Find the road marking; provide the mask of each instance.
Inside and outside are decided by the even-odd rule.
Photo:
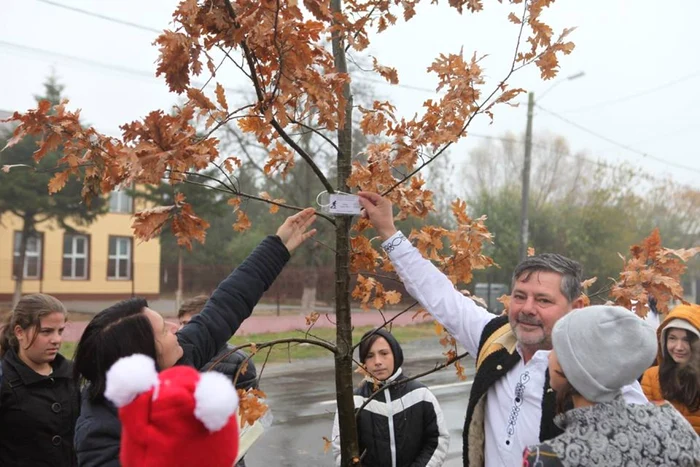
[[[433,391],[440,389],[443,389],[453,387],[464,386],[471,387],[473,383],[473,381],[464,381],[460,382],[450,383],[440,385],[430,386],[429,387],[430,390]]]
[[[474,381],[466,381],[462,382],[449,383],[438,385],[431,386],[427,387],[432,391],[454,387],[463,386],[467,387],[471,387]],[[321,405],[335,405],[337,400],[333,399],[331,400],[322,401],[317,404]]]

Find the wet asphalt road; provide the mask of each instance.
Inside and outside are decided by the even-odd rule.
[[[271,371],[262,378],[261,387],[267,394],[274,419],[273,423],[245,456],[248,467],[277,466],[334,466],[331,452],[324,453],[324,436],[330,438],[335,410],[335,397],[334,374],[331,368],[314,366],[314,362],[307,362],[292,373]],[[449,452],[445,467],[461,466],[461,434],[474,367],[473,361],[468,357],[462,362],[467,369],[467,381],[459,381],[452,366],[420,379],[432,389],[440,404],[451,436]],[[411,360],[404,363],[404,371],[408,376],[433,368],[441,358],[433,352],[433,356],[419,360]]]

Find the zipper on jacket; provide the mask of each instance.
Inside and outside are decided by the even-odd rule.
[[[388,423],[390,442],[391,457],[392,463],[392,467],[397,467],[396,458],[396,448],[394,428],[393,413],[393,406],[389,388],[385,391],[386,397],[387,408],[388,416]]]

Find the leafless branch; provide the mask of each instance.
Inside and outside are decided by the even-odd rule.
[[[335,191],[333,187],[320,169],[316,164],[311,156],[298,145],[286,132],[277,121],[274,117],[270,122],[282,139],[298,154],[303,158],[313,171],[329,193],[334,193]],[[250,73],[250,77],[253,83],[259,103],[266,109],[268,105],[261,85],[259,81],[255,66],[255,57],[245,41],[241,41],[241,48],[243,49]],[[235,22],[236,17],[235,12],[229,0],[224,0],[228,13]]]
[[[223,64],[226,58],[227,57],[224,57],[211,75],[209,77],[205,83],[201,86],[199,90],[203,91],[214,77],[219,69]],[[205,50],[205,55],[207,55],[207,57],[211,59],[207,53]],[[225,52],[225,55],[228,55],[228,52]],[[231,49],[230,47],[229,51],[229,53]]]
[[[289,337],[291,338],[284,338],[270,341],[258,344],[259,343],[251,343],[243,344],[235,347],[230,351],[232,353],[238,350],[255,346],[256,351],[277,345],[283,344],[300,343],[309,344],[324,348],[334,354],[338,351],[335,345],[326,341],[303,338]]]
[[[300,122],[296,120],[290,116],[288,116],[291,122],[300,126],[316,134],[322,138],[327,142],[337,151],[339,151],[338,146],[329,138],[317,129]]]
[[[367,404],[377,397],[381,392],[399,384],[404,384],[410,381],[419,379],[427,375],[445,368],[470,354],[465,352],[447,360],[441,364],[436,365],[434,368],[405,379],[396,380],[380,387],[364,401],[360,407],[356,409],[356,416],[358,416]]]
[[[243,139],[241,135],[227,125],[226,129],[229,135],[232,135],[236,140],[239,146],[247,158],[249,163],[258,171],[265,176],[287,197],[286,188],[275,178],[267,176],[263,168],[254,160],[253,156],[250,152],[247,147],[247,143]],[[294,198],[292,195],[292,199],[294,202]],[[263,150],[265,148],[259,147]]]
[[[245,69],[242,64],[240,64],[226,51],[220,46],[218,46],[219,50],[222,51],[229,60],[248,78],[252,80],[251,76],[249,74]]]
[[[515,48],[513,59],[511,67],[511,72],[515,71],[516,68],[515,65],[517,62],[517,57],[525,24],[526,20],[527,8],[528,8],[529,0],[525,0],[523,3],[523,14],[522,12],[520,27]]]
[[[204,183],[199,183],[186,178],[177,180],[180,182],[203,187],[209,189],[244,198],[259,201],[295,211],[302,211],[306,208],[302,207],[294,206],[242,192],[235,189],[235,187],[230,187],[225,183],[217,178],[195,172],[177,171],[170,169],[166,169],[167,172],[176,173],[192,176],[199,176],[216,182],[225,187],[225,190],[212,185],[208,185]],[[316,215],[326,220],[332,224],[335,224],[335,219],[325,214],[316,211]]]
[[[390,324],[399,317],[406,313],[420,303],[416,301],[397,314],[393,317],[388,320],[385,319],[383,324],[380,326],[373,332],[367,336],[359,342],[353,346],[353,350],[358,347],[362,342],[370,337],[375,334],[376,330],[383,328]]]
[[[515,65],[520,44],[525,21],[525,17],[527,12],[528,1],[524,1],[524,9],[517,41],[513,60],[510,71],[506,75],[482,103],[481,102],[467,120],[460,131],[458,137],[462,136],[475,117],[482,111],[501,88],[501,85],[507,81],[513,74],[524,66],[531,63],[537,59],[541,54],[524,64],[516,68]],[[403,177],[391,187],[382,194],[384,196],[405,182],[421,170],[446,151],[455,142],[449,142],[440,149],[429,159],[407,175]]]

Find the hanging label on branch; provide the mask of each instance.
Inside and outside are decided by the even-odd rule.
[[[326,208],[329,213],[336,215],[359,215],[361,212],[361,206],[357,195],[333,193],[329,195],[329,203]]]

